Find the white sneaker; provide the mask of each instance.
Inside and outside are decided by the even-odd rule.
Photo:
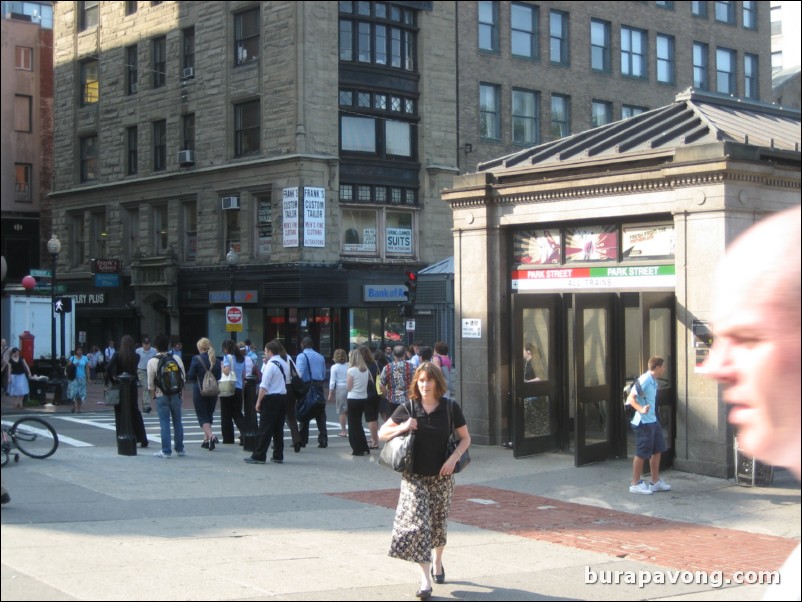
[[[171,458],[171,454],[167,453],[162,452],[164,451],[160,451],[154,454],[153,453],[154,457],[167,459]]]
[[[657,482],[650,483],[649,487],[652,492],[669,491],[671,490],[671,486],[663,481],[661,478]]]
[[[636,485],[630,485],[629,490],[630,493],[638,494],[651,495],[653,492],[649,485],[647,485],[644,481],[640,480]]]

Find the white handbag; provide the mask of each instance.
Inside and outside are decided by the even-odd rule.
[[[228,363],[227,367],[229,371],[227,376],[224,371],[221,373],[221,377],[218,382],[220,392],[219,397],[229,397],[234,395],[236,386],[236,377],[233,365],[234,358],[230,355],[227,356]]]

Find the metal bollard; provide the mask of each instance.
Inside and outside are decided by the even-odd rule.
[[[120,383],[120,425],[119,434],[117,438],[118,455],[137,456],[137,442],[133,430],[131,404],[137,403],[136,395],[132,400],[131,391],[131,381],[136,377],[125,372],[118,376]]]
[[[252,374],[246,377],[243,389],[244,411],[244,416],[246,429],[243,435],[243,445],[244,451],[251,452],[255,450],[259,440],[258,419],[255,407],[258,391],[258,379]]]

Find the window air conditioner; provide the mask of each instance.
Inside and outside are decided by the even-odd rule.
[[[193,78],[194,76],[194,68],[192,67],[185,67],[182,73],[182,77],[185,79]]]
[[[194,154],[194,150],[181,150],[178,154],[178,160],[179,164],[183,165],[190,164],[195,164]]]
[[[225,197],[222,197],[222,210],[230,210],[239,209],[239,197],[235,196],[229,196]]]

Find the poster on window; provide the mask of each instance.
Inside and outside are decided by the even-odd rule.
[[[412,230],[403,228],[386,228],[386,251],[389,253],[408,254],[412,254]]]
[[[270,255],[272,251],[272,209],[270,199],[266,197],[259,199],[257,215],[257,232],[258,254],[262,256]]]
[[[520,264],[533,264],[537,265],[548,264],[559,264],[561,259],[560,250],[561,235],[558,229],[539,229],[517,232],[514,236],[514,262]]]
[[[304,246],[308,247],[325,248],[325,188],[304,187]]]
[[[283,247],[299,247],[299,210],[298,187],[293,188],[286,188],[282,189],[283,211],[282,221]]]
[[[618,255],[618,244],[617,225],[604,225],[600,226],[585,226],[565,229],[565,252],[566,262],[605,261],[616,260]]]
[[[673,258],[675,253],[675,232],[673,224],[641,224],[630,226],[624,226],[622,236],[622,259],[638,259]]]

